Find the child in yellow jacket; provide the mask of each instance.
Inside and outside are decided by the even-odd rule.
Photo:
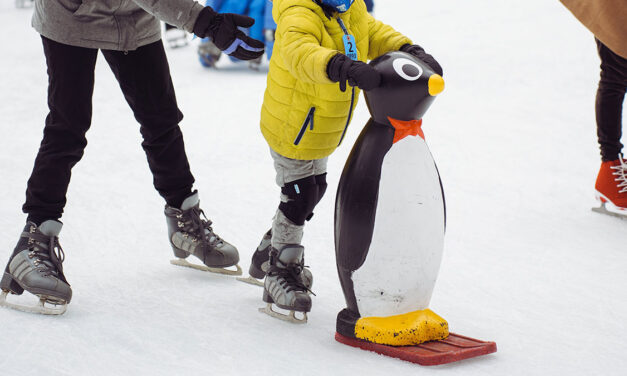
[[[265,302],[292,311],[291,320],[295,320],[293,311],[310,312],[311,300],[308,293],[312,282],[312,275],[304,266],[304,249],[301,245],[304,223],[312,217],[314,208],[327,190],[326,173],[328,156],[340,145],[344,137],[359,95],[359,89],[370,90],[380,86],[380,74],[365,62],[388,52],[400,50],[413,54],[432,67],[435,72],[441,75],[442,69],[435,59],[409,39],[370,15],[363,0],[273,0],[273,16],[277,24],[274,52],[271,60],[261,115],[261,130],[269,145],[276,172],[276,182],[281,188],[281,202],[273,220],[272,229],[266,233],[252,259],[249,275],[258,279],[265,277],[263,298]]]

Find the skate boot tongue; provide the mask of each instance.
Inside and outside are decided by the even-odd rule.
[[[263,299],[267,304],[266,308],[261,308],[260,311],[276,318],[295,323],[303,323],[307,322],[307,314],[311,309],[311,298],[308,293],[310,290],[303,284],[302,279],[304,247],[296,244],[289,244],[278,250],[272,246],[270,253],[269,267],[264,283],[264,292]],[[281,309],[290,311],[289,315],[272,310],[273,304]],[[295,312],[302,312],[302,318],[296,318]]]
[[[186,198],[181,205],[181,209],[182,211],[186,211],[198,205],[199,205],[199,196],[197,191],[194,191],[192,195]]]
[[[58,236],[59,235],[63,225],[61,222],[54,220],[46,220],[38,227],[39,231],[43,234],[49,236]]]
[[[181,205],[180,210],[185,211],[193,210],[196,208],[198,216],[205,214],[199,208],[199,195],[197,191],[194,191],[192,195],[186,198]],[[204,229],[205,236],[206,236],[210,244],[214,244],[221,245],[222,241],[213,231],[211,227],[212,222],[205,217],[206,221],[199,226]]]
[[[35,224],[31,222],[31,230],[22,236],[29,238],[29,245],[34,246],[31,250],[32,257],[37,257],[37,262],[44,265],[43,275],[53,275],[59,277],[65,281],[64,277],[61,277],[63,272],[62,264],[64,260],[64,253],[58,241],[58,237],[63,225],[61,222],[54,220],[47,220],[42,223],[35,232]]]
[[[304,247],[300,245],[286,245],[281,249],[276,257],[275,261],[270,261],[267,270],[270,273],[278,273],[293,286],[287,290],[302,291],[307,291],[314,295],[310,288],[312,283],[312,275],[308,270],[306,274],[302,274],[305,269],[303,259],[304,257]],[[274,248],[272,252],[277,252]],[[275,266],[271,266],[274,262]]]

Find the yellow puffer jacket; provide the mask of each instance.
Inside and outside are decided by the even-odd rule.
[[[261,131],[272,149],[285,157],[304,160],[319,159],[330,155],[341,143],[359,95],[359,90],[348,87],[344,93],[340,91],[339,84],[331,81],[326,72],[328,61],[339,52],[344,53],[343,32],[339,18],[349,33],[355,37],[359,61],[367,61],[412,42],[389,26],[374,19],[367,11],[363,0],[356,0],[348,11],[342,14],[336,13],[328,20],[321,7],[312,0],[273,0],[273,17],[277,23],[276,38],[268,76],[261,116]]]

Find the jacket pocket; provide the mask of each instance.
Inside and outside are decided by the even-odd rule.
[[[49,4],[52,2],[48,1],[43,1],[44,7],[48,6],[46,5],[52,5],[50,6],[58,9],[59,6],[65,9],[65,10],[73,13],[74,12],[82,5],[83,1],[79,0],[58,0],[54,2],[57,4]]]
[[[122,0],[114,1],[88,0],[82,0],[79,7],[73,12],[74,17],[83,20],[93,20],[107,18],[112,18],[117,10],[121,7]]]
[[[308,125],[310,130],[313,130],[314,126],[314,119],[315,107],[311,107],[303,124],[293,143],[298,146],[300,142],[306,132]]]

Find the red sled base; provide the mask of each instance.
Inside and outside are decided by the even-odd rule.
[[[444,340],[427,342],[414,346],[404,346],[398,347],[378,344],[344,336],[336,332],[335,339],[339,342],[351,346],[378,353],[387,356],[426,366],[446,364],[462,360],[492,353],[497,351],[496,343],[483,341],[451,333]]]

